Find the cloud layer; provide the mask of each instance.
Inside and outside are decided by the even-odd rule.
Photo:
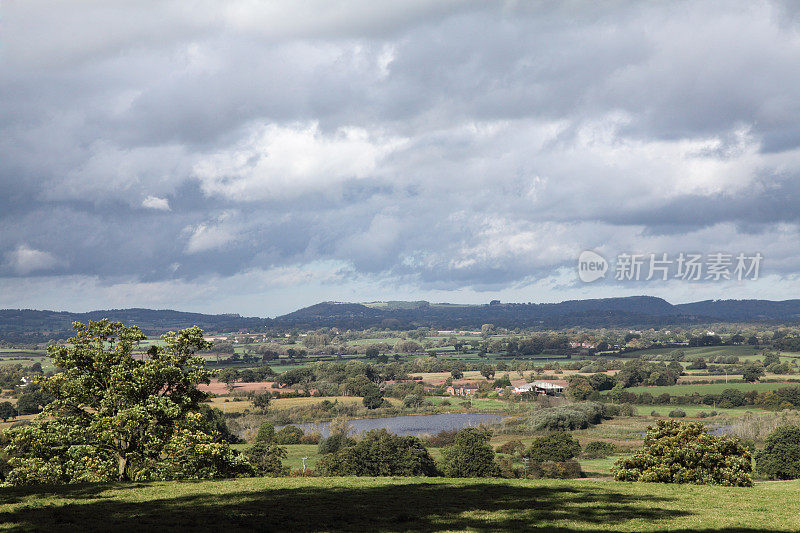
[[[483,301],[496,297],[524,302],[648,292],[676,301],[706,297],[793,297],[798,291],[800,170],[800,17],[791,2],[564,3],[402,2],[197,2],[190,11],[183,2],[84,2],[78,7],[31,0],[4,4],[0,69],[0,306],[69,309],[135,305],[270,315],[324,299],[430,298],[434,300]],[[574,268],[579,253],[589,248],[611,257],[621,252],[762,252],[765,277],[756,284],[579,284]]]

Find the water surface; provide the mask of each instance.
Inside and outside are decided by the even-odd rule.
[[[444,430],[450,431],[483,424],[492,424],[500,422],[505,416],[501,415],[466,413],[451,413],[449,414],[421,415],[413,415],[365,419],[353,419],[349,421],[355,433],[359,433],[374,429],[385,429],[400,436],[411,435],[419,436],[426,434],[435,434]],[[299,423],[294,425],[301,428],[305,432],[318,431],[326,438],[329,433],[327,421],[320,423]]]

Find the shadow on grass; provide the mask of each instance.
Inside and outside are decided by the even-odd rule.
[[[89,499],[94,500],[106,498],[112,499],[116,497],[111,494],[104,494],[105,490],[123,491],[140,489],[151,485],[146,482],[134,482],[130,483],[84,483],[68,485],[43,485],[12,487],[0,489],[0,505],[15,504],[31,497],[38,499],[56,498],[61,499]],[[0,517],[0,524],[6,523],[4,519]]]
[[[113,498],[103,493],[104,485],[61,487],[52,491],[54,497],[88,501],[66,502],[62,505],[56,500],[18,508],[0,515],[0,528],[12,531],[118,530],[261,531],[405,531],[472,530],[514,531],[525,530],[570,531],[604,531],[604,526],[632,520],[666,520],[691,515],[688,511],[660,508],[672,498],[623,494],[607,489],[510,485],[485,483],[463,485],[442,483],[407,483],[396,485],[357,487],[341,486],[314,486],[224,493],[214,493],[207,486],[198,494],[147,499],[147,494],[135,494],[127,491],[138,487],[133,483]],[[30,489],[11,489],[0,501],[9,503],[6,497],[19,499],[36,492]]]

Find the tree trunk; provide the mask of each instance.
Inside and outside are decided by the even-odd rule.
[[[129,481],[128,476],[126,471],[127,469],[127,458],[123,455],[119,454],[118,457],[118,481]]]

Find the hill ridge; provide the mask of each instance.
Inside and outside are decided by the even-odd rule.
[[[705,300],[674,305],[657,296],[641,295],[636,296],[573,300],[551,303],[515,303],[494,301],[482,304],[431,303],[426,301],[320,302],[274,318],[246,317],[234,313],[210,314],[163,309],[132,308],[99,310],[80,313],[60,311],[21,309],[0,309],[0,340],[40,342],[69,335],[73,321],[95,320],[103,318],[139,325],[147,335],[157,335],[169,330],[197,325],[210,333],[263,330],[273,327],[285,329],[329,327],[352,328],[383,327],[397,328],[432,327],[442,329],[475,329],[486,323],[509,328],[612,327],[645,327],[716,322],[769,322],[800,323],[800,299],[778,301],[749,299]]]

